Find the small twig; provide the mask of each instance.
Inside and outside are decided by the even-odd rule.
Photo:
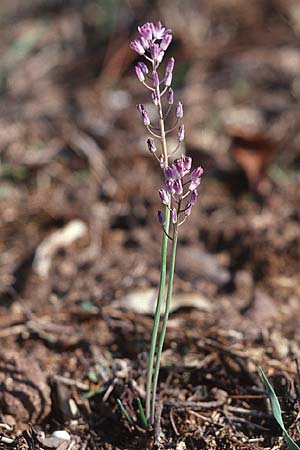
[[[179,436],[179,433],[177,427],[175,423],[174,414],[174,409],[172,408],[171,407],[169,415],[170,417],[170,421],[173,429],[176,435]]]
[[[161,401],[158,401],[157,407],[156,410],[155,427],[154,432],[154,446],[158,446],[159,445],[161,430],[161,419],[163,407],[163,405]]]
[[[67,378],[59,375],[55,375],[54,378],[54,380],[68,386],[74,386],[78,388],[79,390],[88,391],[90,389],[88,385],[79,381]]]

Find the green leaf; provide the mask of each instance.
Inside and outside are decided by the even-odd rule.
[[[130,416],[123,404],[121,400],[119,399],[117,399],[117,402],[120,409],[122,413],[126,419],[129,423],[130,425],[134,426],[134,421]]]
[[[145,429],[148,429],[148,422],[142,405],[141,401],[139,397],[137,397],[137,403],[140,415],[143,425]]]
[[[260,368],[261,377],[270,400],[273,415],[276,420],[281,428],[283,432],[286,442],[288,446],[289,450],[300,450],[300,448],[295,442],[289,435],[287,431],[283,422],[281,409],[280,404],[277,397],[275,392],[269,381],[262,368]]]

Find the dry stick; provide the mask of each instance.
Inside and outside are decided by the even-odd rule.
[[[169,194],[169,205],[166,206],[165,215],[165,227],[166,233],[163,233],[162,239],[161,256],[161,262],[160,279],[158,296],[155,313],[149,353],[147,372],[146,389],[146,417],[148,421],[151,413],[151,408],[155,408],[155,391],[151,391],[153,372],[153,367],[157,340],[159,328],[160,316],[165,288],[167,265],[167,256],[168,236],[170,221],[170,208],[171,198]],[[168,166],[168,156],[164,122],[159,85],[156,88],[156,93],[158,100],[158,109],[159,113],[161,137],[164,168]],[[152,425],[153,421],[151,420],[150,424]],[[151,396],[152,398],[152,407],[151,404]]]

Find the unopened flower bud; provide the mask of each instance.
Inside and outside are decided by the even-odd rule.
[[[174,92],[172,88],[169,88],[167,95],[167,100],[169,105],[172,105],[174,101]]]
[[[176,111],[175,114],[177,118],[182,118],[183,116],[183,107],[181,102],[179,100],[176,107]]]
[[[173,224],[177,223],[177,212],[176,208],[172,208],[171,213],[171,219]]]
[[[170,86],[172,82],[172,77],[174,66],[175,61],[173,57],[171,57],[168,62],[166,68],[165,76],[164,78],[164,82],[165,86]]]
[[[150,124],[150,119],[148,114],[146,110],[143,110],[142,113],[143,122],[145,126],[149,126]]]
[[[165,222],[165,218],[163,212],[162,214],[162,210],[161,212],[159,209],[157,214],[158,220],[160,225],[164,225]]]
[[[192,206],[193,206],[189,201],[189,204],[188,202],[184,211],[184,213],[187,217],[188,216],[191,214]]]
[[[153,102],[156,107],[158,104],[158,99],[157,95],[155,91],[152,91],[151,96]]]
[[[204,171],[202,167],[200,166],[196,167],[191,173],[191,180],[196,180],[196,179],[201,177],[203,175]]]
[[[160,46],[162,50],[166,51],[166,50],[169,46],[172,40],[172,35],[170,34],[166,34],[163,38],[161,42]]]
[[[145,109],[145,108],[143,104],[137,104],[136,106],[138,110],[138,111],[141,115]]]
[[[174,183],[174,189],[176,193],[176,194],[181,195],[183,191],[183,189],[182,185],[181,180],[175,180]]]
[[[177,137],[179,142],[182,142],[184,140],[184,136],[185,132],[184,125],[181,125],[178,130]]]
[[[168,195],[167,194],[165,190],[163,189],[159,189],[159,195],[161,200],[164,205],[168,205],[169,201]]]
[[[155,153],[156,151],[156,147],[155,142],[153,138],[149,137],[147,140],[148,149],[150,153]]]
[[[131,48],[139,54],[142,55],[145,53],[145,50],[143,46],[141,41],[137,39],[130,43],[130,48]]]
[[[192,191],[190,197],[190,203],[192,206],[197,202],[198,196],[198,192],[196,189]]]
[[[153,71],[152,76],[153,84],[156,88],[159,84],[159,79],[157,71]]]
[[[137,65],[136,67],[135,65],[135,73],[139,81],[142,82],[145,80],[144,74],[141,68]]]
[[[141,61],[137,63],[137,66],[141,69],[144,74],[148,74],[149,71],[147,65],[143,62]]]
[[[166,180],[165,185],[168,192],[172,195],[175,193],[174,184],[174,180]]]

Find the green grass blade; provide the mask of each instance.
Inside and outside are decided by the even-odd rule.
[[[120,409],[122,413],[126,419],[129,423],[130,425],[134,426],[134,422],[132,418],[130,416],[122,403],[123,402],[119,399],[117,399],[117,402]]]
[[[273,415],[276,420],[281,428],[284,434],[289,450],[300,450],[300,448],[289,435],[287,431],[283,422],[281,408],[278,399],[274,390],[269,381],[262,368],[260,368],[261,377],[262,379],[270,401]]]
[[[148,422],[142,405],[141,401],[139,397],[137,397],[137,403],[139,412],[141,419],[142,422],[145,429],[148,429]]]

